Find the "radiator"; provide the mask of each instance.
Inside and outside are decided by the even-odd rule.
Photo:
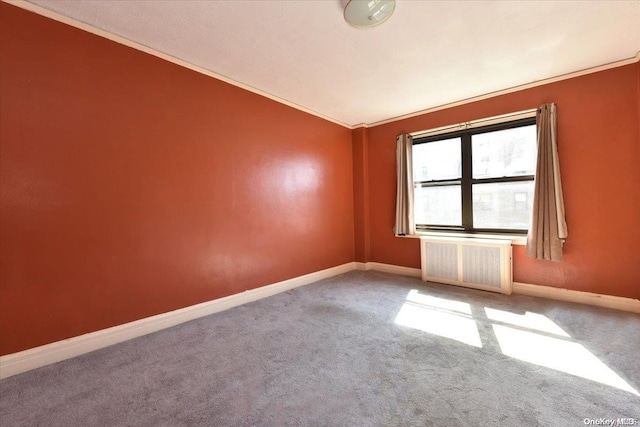
[[[421,244],[421,264],[422,280],[467,287],[509,294],[512,290],[512,250],[510,240],[443,237],[424,236],[420,238]]]

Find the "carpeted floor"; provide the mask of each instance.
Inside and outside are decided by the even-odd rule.
[[[522,296],[508,296],[424,282],[413,278],[374,272],[352,272],[75,358],[0,381],[0,424],[4,426],[157,426],[161,425],[264,426],[583,426],[591,419],[640,418],[640,315],[631,313]]]

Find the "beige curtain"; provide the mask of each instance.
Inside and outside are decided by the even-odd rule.
[[[537,126],[537,144],[538,150],[533,205],[532,222],[527,236],[526,255],[532,258],[556,261],[562,261],[562,246],[568,234],[565,213],[557,148],[557,116],[555,104],[545,104],[539,108],[536,116]]]
[[[397,177],[396,214],[394,230],[395,234],[399,236],[415,234],[414,207],[414,191],[412,161],[412,152],[413,140],[411,135],[405,134],[398,136],[396,140]]]

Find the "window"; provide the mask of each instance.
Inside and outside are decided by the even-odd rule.
[[[417,230],[456,230],[465,231],[526,233],[531,219],[536,161],[536,132],[535,117],[432,136],[414,138],[413,155],[415,219]]]

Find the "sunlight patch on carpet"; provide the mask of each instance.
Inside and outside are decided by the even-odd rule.
[[[491,320],[510,324],[516,326],[553,334],[565,337],[569,337],[571,336],[567,333],[549,318],[540,314],[529,312],[528,311],[523,315],[490,308],[485,308],[486,315]]]
[[[516,327],[497,324],[492,325],[495,334],[503,354],[524,361],[594,381],[640,396],[640,394],[623,379],[582,345],[576,342],[571,341],[570,336],[552,321],[545,316],[528,312],[522,315],[486,308],[487,316],[491,319],[506,323],[510,323]],[[551,336],[553,333],[559,337]]]
[[[483,340],[496,340],[503,354],[516,359],[576,376],[603,384],[640,396],[638,392],[615,372],[582,345],[574,341],[570,335],[551,319],[544,315],[527,311],[522,314],[485,307],[477,307],[475,312],[470,304],[460,301],[421,294],[413,288],[409,293],[395,319],[395,324],[411,328],[479,348],[483,347]],[[485,334],[481,337],[477,322],[487,322],[491,324],[494,334]]]
[[[419,294],[417,290],[411,290],[406,301],[401,308],[395,320],[396,324],[416,329],[439,336],[455,340],[478,348],[483,347],[477,326],[471,315],[471,306],[466,303]]]

